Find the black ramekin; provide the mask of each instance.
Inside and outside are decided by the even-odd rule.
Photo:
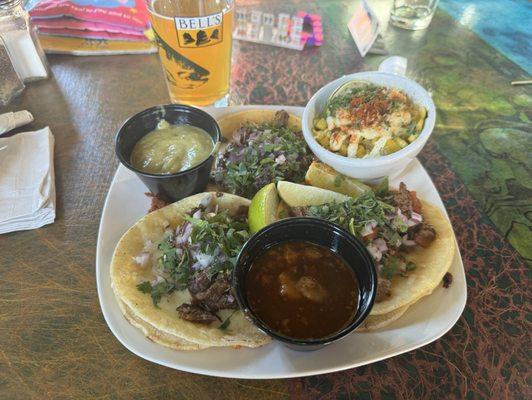
[[[172,202],[203,191],[208,183],[213,160],[221,134],[220,129],[215,119],[207,113],[197,108],[186,105],[176,104],[166,104],[152,107],[138,113],[127,119],[117,133],[115,140],[115,151],[118,158],[123,165],[137,174],[150,191],[166,201]],[[137,142],[148,133],[154,130],[159,122],[164,119],[171,124],[186,124],[201,128],[209,134],[213,141],[213,150],[208,158],[199,164],[187,170],[171,174],[154,174],[141,171],[134,167],[130,162],[132,150]]]
[[[307,217],[300,217],[281,220],[264,228],[251,237],[244,246],[239,254],[233,274],[233,284],[238,303],[249,319],[261,330],[273,338],[282,342],[292,349],[304,351],[319,349],[346,336],[360,325],[370,312],[376,295],[377,285],[377,275],[374,262],[363,243],[337,225],[322,219]],[[251,311],[245,293],[245,278],[255,258],[271,247],[286,241],[305,241],[327,247],[341,256],[355,273],[359,284],[359,302],[358,309],[352,321],[342,330],[328,337],[317,339],[301,340],[284,336],[272,330]]]

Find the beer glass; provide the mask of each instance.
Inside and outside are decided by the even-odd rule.
[[[169,92],[172,102],[201,106],[212,105],[226,105],[229,91],[234,5],[233,0],[149,0],[148,5],[152,26]]]

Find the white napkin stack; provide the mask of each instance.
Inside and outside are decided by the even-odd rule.
[[[54,138],[49,127],[37,131],[20,133],[8,138],[0,138],[0,234],[14,231],[34,229],[53,222],[55,218],[55,190],[53,156]]]

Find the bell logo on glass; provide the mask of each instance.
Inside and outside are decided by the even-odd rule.
[[[219,13],[201,17],[191,18],[174,17],[178,41],[180,47],[193,48],[209,46],[221,43],[223,39],[223,13]]]

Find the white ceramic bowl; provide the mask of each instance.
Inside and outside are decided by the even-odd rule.
[[[378,180],[386,176],[393,177],[397,175],[414,159],[424,146],[431,134],[435,125],[436,113],[435,106],[428,92],[414,81],[403,76],[380,72],[362,72],[344,76],[326,85],[313,95],[304,110],[302,121],[302,129],[306,142],[315,155],[323,162],[329,165],[337,171],[348,176],[369,182]],[[321,146],[315,139],[312,132],[313,121],[316,115],[322,111],[329,97],[336,88],[347,82],[354,80],[365,81],[384,86],[398,88],[407,94],[415,103],[420,104],[427,109],[427,117],[422,131],[417,139],[401,150],[389,155],[363,159],[349,158],[330,151]]]

